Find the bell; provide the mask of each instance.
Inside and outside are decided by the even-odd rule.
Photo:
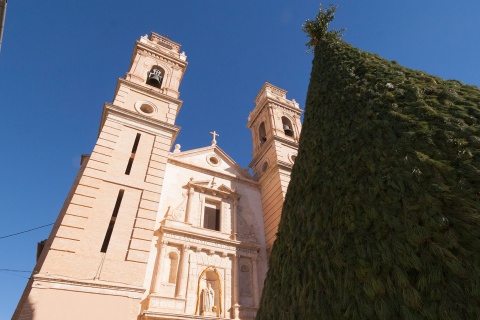
[[[154,69],[148,73],[147,84],[155,87],[160,88],[162,81],[162,75],[160,71],[156,69]]]
[[[290,127],[289,125],[285,124],[283,127],[285,134],[289,136],[293,136],[293,132]]]

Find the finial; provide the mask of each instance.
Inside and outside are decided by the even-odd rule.
[[[220,135],[215,132],[217,131],[214,131],[209,133],[212,134],[213,138],[212,142],[211,140],[212,146],[215,146],[217,144],[216,137]]]
[[[181,145],[180,144],[176,144],[175,147],[174,151],[173,152],[173,153],[177,153],[181,152],[180,147],[181,149]]]

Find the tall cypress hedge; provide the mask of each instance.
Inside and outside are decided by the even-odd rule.
[[[306,109],[299,151],[284,205],[278,233],[269,262],[269,267],[257,320],[379,319],[480,319],[480,89],[454,80],[444,80],[419,71],[409,69],[370,53],[359,50],[341,40],[339,31],[328,30],[328,23],[333,20],[335,8],[320,9],[315,21],[307,21],[303,28],[311,38],[314,57],[306,104]]]

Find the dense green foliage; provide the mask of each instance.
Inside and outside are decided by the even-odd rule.
[[[303,27],[312,39],[314,57],[299,152],[284,205],[277,238],[273,248],[257,320],[316,319],[480,319],[480,89],[452,80],[446,80],[404,67],[373,54],[361,51],[342,41],[338,32],[326,31],[336,8],[319,11],[316,21],[308,21]]]

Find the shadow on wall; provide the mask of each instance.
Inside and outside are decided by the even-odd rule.
[[[34,310],[33,305],[30,301],[30,298],[25,301],[25,302],[20,313],[19,313],[18,317],[15,317],[15,312],[14,315],[12,316],[12,320],[34,320],[35,318],[35,308]]]

